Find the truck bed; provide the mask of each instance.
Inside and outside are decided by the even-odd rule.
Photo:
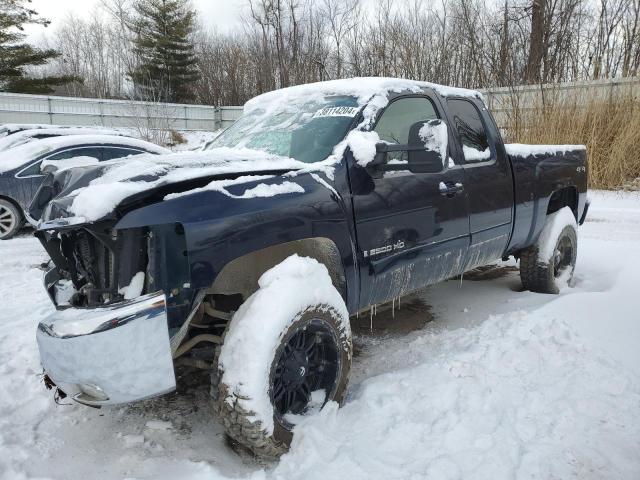
[[[545,145],[505,144],[505,149],[511,163],[514,180],[515,206],[513,232],[508,249],[509,255],[533,243],[543,227],[546,215],[558,209],[560,205],[568,204],[573,206],[574,214],[579,221],[583,220],[586,207],[587,173],[586,147],[582,145]]]

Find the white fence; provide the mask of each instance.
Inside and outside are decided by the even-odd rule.
[[[509,116],[515,110],[524,111],[538,107],[543,103],[550,104],[565,100],[576,101],[578,104],[592,100],[601,100],[622,95],[632,95],[640,99],[640,77],[632,77],[610,80],[598,80],[552,84],[518,86],[514,87],[504,87],[481,90],[500,128],[508,128]]]
[[[630,94],[640,98],[640,77],[632,77],[610,80],[599,80],[536,85],[527,85],[511,87],[503,87],[480,90],[484,95],[488,105],[500,128],[508,128],[510,113],[517,109],[521,111],[535,108],[543,102],[551,103],[574,98],[578,102],[584,102],[595,99],[604,99],[614,96]],[[238,118],[242,112],[242,107],[222,107],[222,113],[226,121],[232,121]]]
[[[37,123],[61,125],[79,125],[135,128],[214,131],[229,125],[241,114],[242,107],[230,107],[218,108],[209,106],[129,101],[31,95],[8,93],[0,93],[0,123]]]
[[[0,92],[0,123],[38,123],[68,125],[98,125],[112,127],[131,127],[135,128],[213,131],[227,127],[242,114],[242,106],[217,107],[196,105],[170,104],[130,101],[27,95]],[[628,93],[640,97],[640,77],[619,79],[495,88],[482,90],[500,128],[508,128],[509,114],[516,109],[525,110],[539,104],[542,100],[550,102],[571,97],[580,101]]]

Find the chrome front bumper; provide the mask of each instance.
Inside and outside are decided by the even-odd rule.
[[[161,293],[147,295],[113,306],[90,309],[71,308],[54,313],[38,324],[37,337],[42,365],[46,373],[56,386],[75,401],[92,406],[120,404],[144,399],[173,391],[176,385],[167,322],[165,295]]]

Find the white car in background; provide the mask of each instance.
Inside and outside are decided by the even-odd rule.
[[[26,214],[28,207],[47,174],[41,170],[54,171],[62,168],[96,163],[145,153],[158,154],[172,153],[169,150],[149,142],[123,136],[109,135],[86,135],[74,134],[34,140],[0,152],[0,240],[8,239],[17,233],[27,218]],[[21,134],[17,133],[10,137]]]

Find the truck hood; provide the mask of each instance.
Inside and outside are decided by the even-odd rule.
[[[280,174],[296,170],[325,170],[330,167],[321,163],[310,165],[291,158],[274,155],[263,151],[247,149],[217,148],[205,151],[162,155],[141,155],[128,159],[104,162],[99,165],[67,169],[47,177],[29,208],[30,217],[39,221],[40,230],[94,222],[117,218],[127,211],[137,206],[161,201],[173,194],[206,188],[210,183],[233,179],[239,180],[257,178],[262,174]]]

